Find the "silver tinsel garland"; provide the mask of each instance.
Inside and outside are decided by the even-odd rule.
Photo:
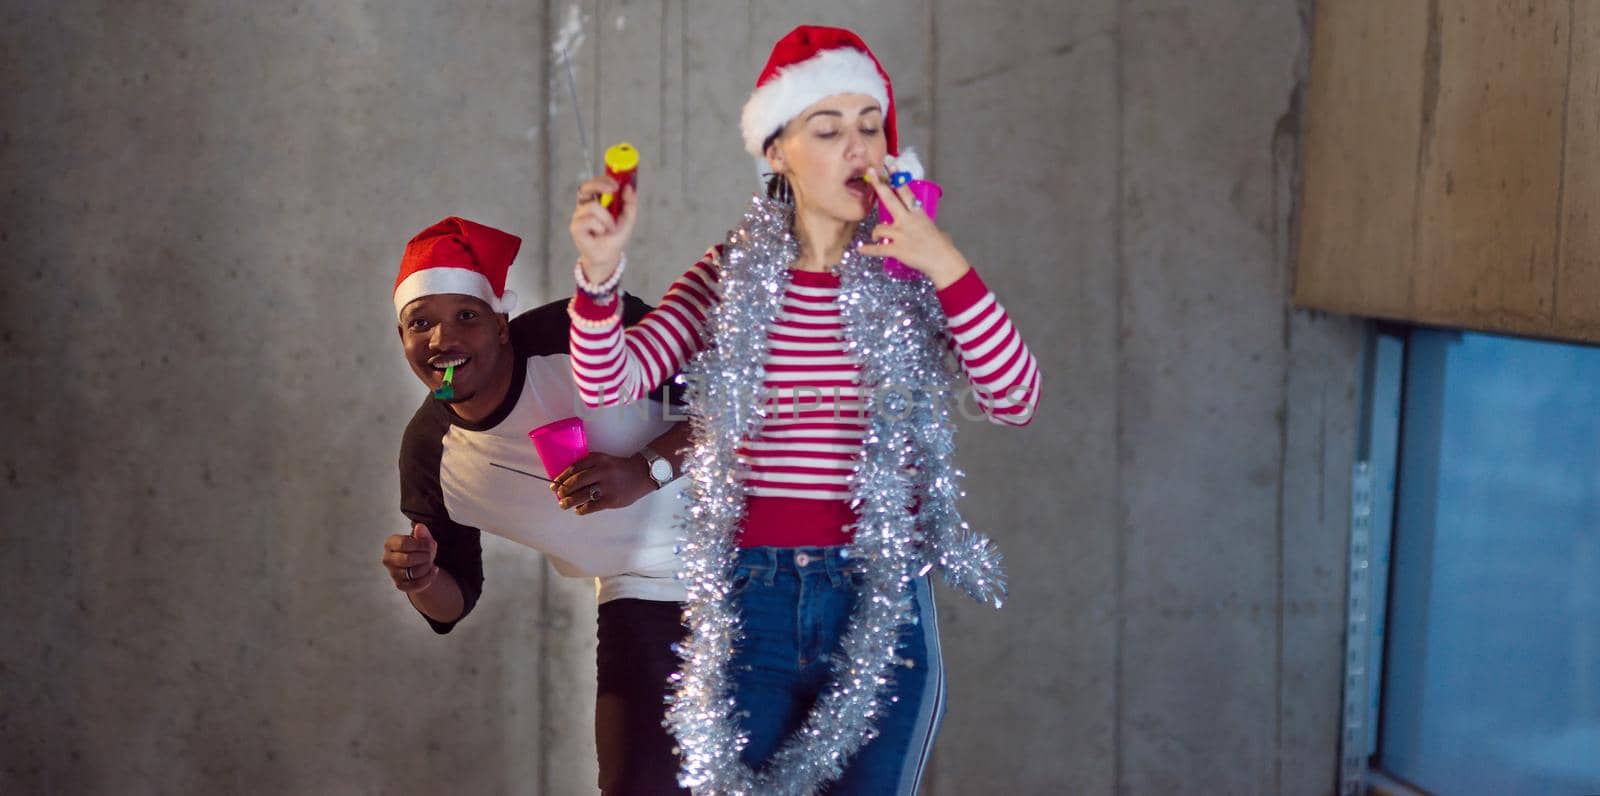
[[[865,562],[866,580],[833,663],[833,679],[803,724],[759,771],[739,759],[747,740],[737,717],[728,665],[743,632],[728,593],[746,494],[737,476],[739,443],[758,428],[764,415],[763,375],[769,325],[777,316],[799,248],[792,234],[792,206],[757,197],[723,251],[718,301],[709,320],[710,345],[685,369],[694,445],[685,467],[689,480],[681,553],[687,594],[685,621],[689,631],[666,718],[682,754],[681,784],[703,794],[809,794],[840,775],[854,752],[876,735],[875,722],[891,702],[901,629],[916,620],[909,582],[936,566],[949,583],[998,608],[1005,591],[999,553],[990,541],[967,526],[956,507],[961,473],[953,468],[953,426],[948,402],[955,369],[949,364],[945,317],[928,280],[896,280],[884,275],[880,260],[856,253],[877,221],[874,213],[861,224],[839,267],[846,348],[860,364],[868,431],[852,479],[853,507],[860,517],[847,556]]]

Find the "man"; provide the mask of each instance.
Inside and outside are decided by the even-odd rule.
[[[598,579],[598,681],[596,736],[601,790],[607,794],[674,792],[677,765],[672,742],[662,725],[667,679],[678,665],[670,646],[681,638],[682,585],[676,581],[674,514],[682,482],[674,482],[688,438],[687,423],[669,421],[662,394],[653,395],[648,411],[583,409],[570,376],[567,301],[551,303],[508,320],[516,297],[505,289],[505,276],[520,246],[519,237],[454,216],[421,231],[405,248],[394,292],[399,335],[409,366],[430,392],[406,428],[400,455],[401,510],[413,523],[411,532],[386,538],[382,560],[395,584],[438,634],[448,633],[474,606],[482,591],[481,529],[542,551],[561,575]],[[527,434],[536,427],[575,415],[583,418],[590,453],[546,483],[538,478],[545,470]],[[633,296],[624,298],[627,323],[636,322],[649,308]]]

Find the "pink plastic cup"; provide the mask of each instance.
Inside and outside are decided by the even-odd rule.
[[[549,423],[532,430],[529,434],[548,477],[553,479],[589,452],[582,418],[571,417]]]
[[[923,211],[932,219],[936,218],[939,201],[942,196],[942,188],[936,183],[927,180],[913,179],[906,185],[911,191],[914,197],[921,202]],[[890,276],[900,279],[914,279],[922,277],[921,273],[891,257],[884,260],[884,269]],[[881,223],[887,224],[893,222],[893,216],[881,203],[878,210]]]

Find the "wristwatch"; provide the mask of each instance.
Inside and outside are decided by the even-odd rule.
[[[647,445],[638,452],[645,460],[650,478],[654,481],[658,489],[673,480],[676,476],[672,463]]]

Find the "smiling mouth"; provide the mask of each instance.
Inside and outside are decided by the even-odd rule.
[[[442,356],[435,359],[429,363],[432,368],[441,373],[445,372],[448,368],[453,367],[459,368],[469,362],[471,358],[463,355],[455,355],[453,356]]]

